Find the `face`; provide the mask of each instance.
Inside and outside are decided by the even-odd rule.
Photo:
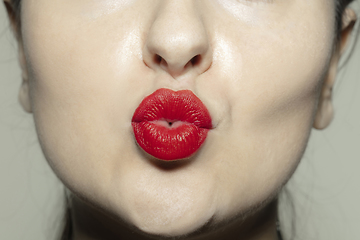
[[[174,235],[190,233],[212,219],[215,224],[256,209],[274,197],[292,174],[302,157],[316,113],[321,86],[330,65],[333,51],[335,2],[326,0],[244,0],[152,1],[130,0],[78,0],[24,0],[22,7],[22,40],[25,59],[25,69],[31,106],[40,142],[46,158],[56,174],[73,193],[110,214],[148,233]],[[199,150],[188,159],[176,162],[164,162],[154,159],[143,151],[136,142],[131,122],[134,112],[143,99],[160,88],[191,91],[204,103],[210,114],[213,127]]]

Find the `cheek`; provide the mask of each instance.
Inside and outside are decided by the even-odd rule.
[[[23,34],[30,78],[31,96],[36,126],[42,148],[48,161],[58,176],[72,189],[88,194],[102,182],[106,186],[110,186],[110,173],[114,168],[107,165],[117,165],[120,156],[125,152],[136,147],[133,143],[130,120],[136,106],[127,101],[141,79],[133,74],[138,72],[141,61],[139,57],[139,35],[136,30],[137,21],[122,28],[109,27],[107,22],[115,22],[110,15],[99,18],[95,21],[87,16],[82,18],[75,14],[68,14],[59,7],[53,6],[57,2],[39,1],[39,5],[24,1]],[[127,18],[126,13],[119,15]],[[58,12],[53,11],[58,8]]]
[[[214,45],[216,59],[213,65],[213,81],[208,82],[212,87],[209,91],[214,97],[213,104],[219,109],[226,109],[223,119],[217,130],[211,133],[215,136],[208,141],[210,151],[205,156],[209,158],[217,159],[218,163],[219,178],[222,182],[221,186],[226,186],[228,195],[223,196],[222,201],[227,202],[224,206],[224,212],[230,215],[234,208],[244,209],[255,202],[263,201],[277,192],[293,173],[303,155],[310,133],[322,83],[327,71],[331,57],[333,45],[333,24],[330,18],[324,15],[322,19],[329,20],[319,24],[312,18],[312,23],[289,21],[285,24],[280,24],[258,26],[251,29],[240,30],[230,36],[220,28],[216,30],[220,39]],[[229,169],[234,169],[233,174],[229,174]]]

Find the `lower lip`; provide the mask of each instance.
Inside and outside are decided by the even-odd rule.
[[[143,150],[157,159],[168,161],[184,159],[188,158],[197,152],[205,141],[208,131],[212,128],[210,115],[204,104],[189,90],[174,91],[162,88],[156,91],[144,99],[136,110],[132,120],[132,125],[136,141]],[[173,123],[170,126],[169,122]]]

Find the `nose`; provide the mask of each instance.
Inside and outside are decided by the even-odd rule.
[[[158,6],[156,15],[151,24],[147,35],[143,52],[143,58],[146,65],[156,71],[165,71],[175,79],[179,78],[189,72],[199,75],[206,71],[210,66],[212,61],[212,57],[209,40],[205,26],[198,11],[196,4],[197,1],[189,0],[163,0]]]

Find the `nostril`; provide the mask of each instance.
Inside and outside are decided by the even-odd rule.
[[[153,60],[155,63],[156,64],[160,66],[165,69],[167,68],[168,64],[164,58],[157,54],[156,54],[153,59]]]
[[[154,54],[152,57],[152,63],[156,65],[169,73],[173,76],[177,76],[182,74],[186,72],[192,68],[193,67],[198,67],[202,65],[203,57],[201,54],[196,55],[186,62],[184,66],[185,61],[176,61],[168,62],[165,58],[158,54]]]
[[[201,61],[201,56],[199,55],[197,55],[193,57],[190,61],[194,67],[195,66],[198,65]]]
[[[156,54],[154,57],[154,62],[158,64],[160,64],[162,60],[162,57],[160,55]]]

